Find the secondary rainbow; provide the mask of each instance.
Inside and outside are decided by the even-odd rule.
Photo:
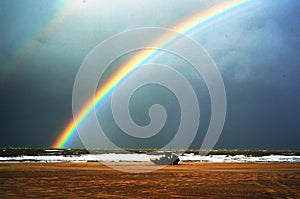
[[[106,82],[103,86],[99,88],[95,94],[95,97],[91,98],[81,109],[78,115],[76,115],[76,122],[73,118],[66,127],[62,131],[57,139],[54,143],[52,147],[55,148],[64,148],[68,146],[76,134],[77,128],[79,126],[83,123],[85,119],[88,119],[89,114],[93,111],[95,107],[104,102],[106,98],[110,95],[113,90],[120,82],[123,79],[131,72],[136,68],[146,63],[150,60],[157,55],[158,50],[148,50],[146,51],[142,51],[137,54],[130,60],[117,70]],[[207,25],[215,21],[221,17],[239,10],[254,1],[248,0],[226,0],[205,10],[198,13],[184,20],[180,23],[172,28],[174,30],[180,33],[184,34],[189,35],[205,25]],[[161,46],[170,44],[177,38],[159,38],[158,40]]]
[[[56,9],[58,10],[52,15],[47,17],[50,18],[44,22],[46,23],[41,24],[41,26],[35,27],[35,29],[30,36],[25,39],[19,46],[16,50],[14,56],[7,64],[3,66],[0,72],[0,78],[2,82],[3,82],[11,76],[18,67],[18,66],[22,65],[24,58],[25,58],[37,48],[39,43],[38,39],[42,37],[46,37],[55,31],[58,26],[68,17],[73,14],[76,10],[80,8],[80,1],[74,1],[70,2],[60,2],[60,9]]]

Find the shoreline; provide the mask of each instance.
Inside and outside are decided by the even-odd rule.
[[[97,154],[75,155],[48,155],[32,156],[24,155],[13,157],[0,157],[0,163],[3,162],[149,162],[153,158],[157,158],[162,156],[163,154],[158,155],[148,154],[124,154],[109,153],[105,154]],[[292,156],[278,155],[258,156],[254,156],[236,155],[232,156],[226,155],[206,155],[206,156],[191,154],[182,154],[178,156],[181,162],[239,162],[243,163],[250,162],[300,162],[300,156]]]

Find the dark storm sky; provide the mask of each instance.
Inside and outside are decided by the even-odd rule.
[[[109,37],[122,31],[145,26],[170,28],[185,18],[218,1],[148,1],[127,0],[119,2],[115,1],[77,1],[77,8],[64,15],[57,15],[63,7],[71,2],[45,0],[39,1],[27,0],[23,1],[11,0],[1,0],[0,5],[0,28],[1,32],[0,43],[0,147],[50,147],[72,117],[72,91],[76,73],[87,54],[99,43]],[[257,2],[253,5],[238,12],[200,29],[191,37],[205,48],[216,64],[222,75],[226,90],[227,98],[227,113],[224,129],[215,148],[268,149],[300,149],[300,55],[300,12],[300,0],[267,0]],[[192,82],[198,82],[197,78],[191,70],[187,75]],[[205,112],[204,107],[204,126],[209,119],[209,111]],[[55,16],[56,20],[50,28],[45,28]],[[78,137],[73,143],[74,148],[80,146]],[[165,63],[172,64],[172,59],[166,58]],[[192,147],[200,147],[196,140]],[[26,45],[29,40],[31,45]]]

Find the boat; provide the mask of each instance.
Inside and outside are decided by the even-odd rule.
[[[163,156],[159,158],[151,158],[150,161],[157,165],[178,165],[178,164],[180,160],[178,155],[174,153],[170,152],[165,152]]]

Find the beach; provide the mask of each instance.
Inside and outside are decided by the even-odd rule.
[[[168,166],[155,171],[143,173],[126,173],[113,169],[102,163],[96,162],[89,162],[71,163],[62,162],[58,163],[0,163],[0,196],[3,198],[38,198],[42,197],[57,198],[90,198],[94,197],[99,198],[171,198],[271,198],[300,198],[300,163],[212,163],[182,162],[176,166]],[[153,167],[152,163],[144,162],[121,162],[117,163],[112,163],[114,166],[135,168],[137,170]]]

